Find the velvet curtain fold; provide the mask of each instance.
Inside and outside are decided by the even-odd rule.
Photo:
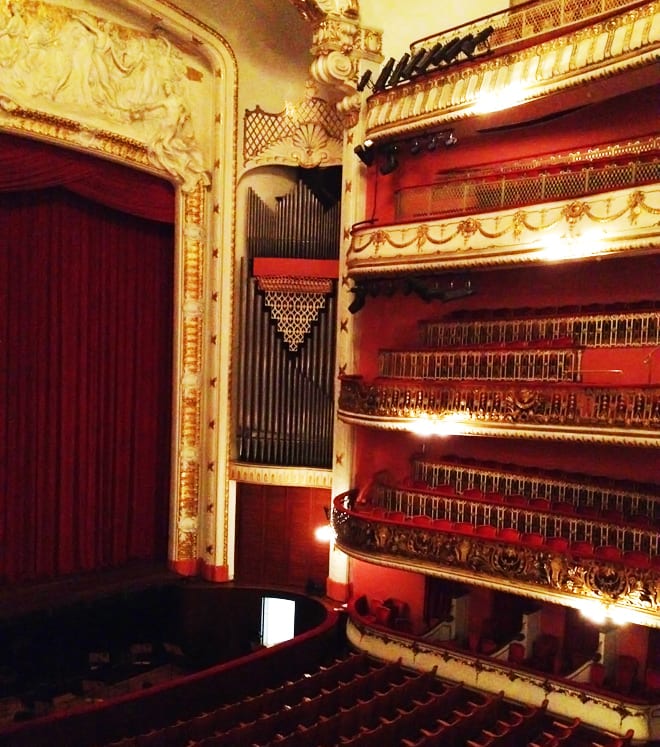
[[[20,176],[15,152],[12,178],[0,167],[0,317],[0,579],[8,584],[124,565],[131,561],[165,561],[169,510],[173,269],[173,205],[159,207],[162,216],[169,209],[168,223],[134,217],[88,201],[68,191],[71,182],[89,186],[90,179],[107,194],[119,171],[113,169],[109,183],[81,157],[79,173],[64,186],[35,190],[34,183],[50,184],[67,170],[57,166],[58,153],[47,168],[43,161],[31,164],[31,174]],[[130,169],[121,169],[128,178],[114,186],[124,200],[135,188]],[[5,166],[11,159],[4,137],[1,141],[0,160]],[[7,192],[10,180],[21,191]]]
[[[174,223],[174,190],[171,184],[150,174],[126,167],[121,164],[89,156],[76,151],[58,147],[42,142],[0,133],[0,192],[39,189],[54,186],[59,186],[95,202],[128,214],[160,222]]]

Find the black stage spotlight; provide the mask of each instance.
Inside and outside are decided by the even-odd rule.
[[[371,78],[372,72],[370,69],[367,69],[360,78],[358,83],[356,89],[359,92],[363,91],[368,84]]]
[[[473,36],[470,34],[463,38],[458,38],[458,37],[448,44],[444,51],[442,57],[447,64],[451,64],[460,52],[461,50],[461,46],[465,40]]]
[[[421,48],[411,56],[407,64],[404,68],[401,75],[402,79],[411,79],[418,71],[418,67],[420,63],[426,55],[428,51],[424,48]]]
[[[373,86],[374,92],[377,92],[385,88],[387,82],[391,74],[395,64],[395,58],[390,57],[383,67],[381,69],[380,73]]]
[[[436,150],[437,149],[438,141],[437,135],[432,135],[429,139],[426,146],[427,150],[431,152]]]
[[[359,144],[354,148],[354,152],[363,163],[369,168],[374,162],[376,153],[373,141],[368,140],[363,144]]]
[[[407,64],[410,58],[410,53],[404,53],[395,66],[391,75],[386,84],[387,87],[393,86],[397,84],[401,78],[403,71]]]
[[[444,58],[444,51],[457,39],[455,39],[447,43],[435,45],[429,61],[429,66],[436,66],[443,62]]]
[[[379,169],[380,173],[385,176],[392,173],[397,169],[399,164],[396,155],[399,146],[392,144],[387,147],[384,152],[385,158]]]
[[[354,294],[354,298],[349,305],[348,310],[351,314],[355,314],[363,308],[366,302],[367,292],[366,288],[358,285],[350,289],[350,292]]]
[[[468,58],[472,59],[474,53],[477,48],[483,45],[487,47],[486,51],[490,51],[490,47],[488,40],[494,30],[493,26],[488,26],[470,38],[464,39],[461,43],[461,50]]]
[[[411,155],[416,155],[421,152],[422,148],[422,144],[419,138],[415,138],[411,143],[410,147],[410,151]]]
[[[453,131],[450,131],[447,135],[444,143],[446,147],[451,147],[457,144],[458,140]]]
[[[436,54],[442,49],[443,45],[440,43],[436,43],[430,50],[426,50],[424,55],[416,65],[416,72],[420,74],[424,73],[427,69],[429,67],[433,64],[433,60]]]

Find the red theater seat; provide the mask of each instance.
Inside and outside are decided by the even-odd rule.
[[[569,541],[567,538],[559,536],[547,537],[545,544],[547,548],[556,552],[564,552],[568,549],[569,545]]]
[[[620,561],[622,558],[621,550],[617,547],[612,545],[597,546],[594,551],[594,556],[600,559],[615,561]]]
[[[593,557],[594,553],[594,548],[591,542],[584,541],[575,541],[570,546],[570,551],[574,556],[581,557]]]
[[[501,541],[508,542],[519,542],[521,537],[521,533],[517,530],[513,528],[501,528],[498,533],[498,537]]]

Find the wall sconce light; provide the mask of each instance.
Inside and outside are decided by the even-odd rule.
[[[314,533],[317,541],[326,543],[330,543],[335,539],[336,535],[331,523],[331,508],[325,505],[323,508],[327,523],[316,528]]]

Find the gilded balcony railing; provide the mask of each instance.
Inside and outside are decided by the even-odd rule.
[[[460,525],[450,522],[446,525],[431,519],[426,524],[387,515],[354,510],[354,491],[336,497],[333,504],[332,518],[337,547],[347,553],[377,563],[420,571],[428,574],[458,579],[480,580],[482,584],[509,587],[514,583],[519,593],[547,600],[560,600],[578,606],[583,601],[593,601],[608,607],[615,606],[629,614],[629,619],[643,624],[660,625],[660,566],[655,562],[640,563],[637,559],[596,554],[591,543],[584,543],[593,550],[588,553],[573,547],[570,551],[558,551],[543,543],[535,544],[499,536],[481,536],[469,525],[470,531],[463,531]]]
[[[458,35],[463,37],[471,33],[475,36],[489,26],[493,27],[493,31],[488,40],[491,51],[514,44],[518,44],[532,40],[539,36],[564,28],[589,22],[594,19],[612,12],[635,7],[641,4],[630,0],[541,0],[535,3],[524,3],[521,7],[516,7],[478,19],[472,23],[431,35],[418,40],[410,45],[413,53],[422,48],[430,48],[437,44],[446,44]]]
[[[430,488],[451,485],[457,493],[476,490],[484,494],[498,493],[504,496],[517,495],[532,500],[541,499],[579,509],[589,508],[605,514],[614,511],[633,521],[660,519],[660,495],[657,487],[633,483],[627,483],[589,476],[570,474],[559,474],[538,470],[528,473],[520,469],[514,470],[509,466],[464,464],[457,461],[440,461],[415,458],[412,462],[412,479],[417,483],[423,483]]]
[[[582,347],[609,347],[618,346],[635,347],[660,345],[660,312],[656,309],[617,312],[613,309],[604,309],[595,313],[560,308],[548,314],[512,309],[506,311],[506,318],[498,316],[497,312],[483,312],[483,318],[478,318],[479,312],[471,312],[471,318],[462,320],[450,317],[420,323],[421,344],[432,348],[465,347],[480,345],[521,343],[532,344],[541,340],[570,340],[574,345]]]
[[[546,347],[545,349],[506,350],[502,351],[495,350],[427,351],[380,351],[378,358],[380,376],[390,378],[439,380],[448,379],[539,381],[555,382],[562,381],[574,382],[580,380],[580,368],[582,351],[574,348],[560,349]]]
[[[515,384],[511,382],[463,382],[447,384],[428,381],[380,380],[366,381],[360,376],[342,376],[340,380],[339,417],[348,422],[363,422],[375,427],[415,430],[421,427],[448,426],[456,433],[505,426],[517,434],[553,438],[578,438],[582,440],[596,440],[602,437],[660,447],[660,386],[585,387],[575,384]]]

